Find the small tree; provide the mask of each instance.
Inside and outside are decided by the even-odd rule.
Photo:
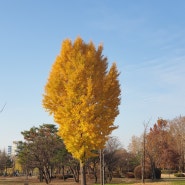
[[[41,182],[44,176],[44,178],[47,184],[50,183],[52,175],[52,167],[56,160],[56,155],[57,157],[59,150],[60,152],[63,147],[65,150],[65,147],[62,140],[61,139],[57,134],[58,130],[55,125],[49,124],[44,124],[39,127],[40,128],[34,127],[33,127],[28,131],[23,131],[22,134],[23,135],[26,142],[25,142],[20,145],[18,153],[18,157],[20,162],[24,167],[27,173],[29,169],[37,167],[39,169],[40,175],[40,180]]]
[[[1,152],[0,150],[0,175],[2,175],[4,173],[5,176],[7,173],[7,169],[12,167],[12,162],[10,158],[10,156],[8,156],[8,155],[5,151]]]
[[[119,74],[115,62],[111,67],[109,71],[107,69],[108,67],[107,58],[102,55],[103,47],[100,45],[97,50],[92,42],[85,44],[81,38],[77,38],[74,43],[67,39],[63,42],[61,51],[53,65],[46,86],[43,101],[43,106],[48,112],[54,116],[54,120],[60,125],[59,134],[63,139],[68,150],[75,158],[79,160],[82,171],[82,184],[86,184],[84,168],[87,159],[94,155],[92,151],[95,150],[103,149],[108,137],[113,130],[117,128],[114,124],[115,117],[119,114],[118,106],[120,103],[120,87],[118,79]]]
[[[172,136],[169,130],[169,124],[166,120],[160,119],[158,119],[156,124],[154,124],[153,128],[150,128],[150,132],[147,134],[146,153],[150,161],[153,177],[155,180],[155,168],[168,169],[174,168],[178,163],[179,161],[179,155],[174,148],[175,144],[174,138]]]
[[[104,165],[107,170],[108,174],[108,178],[109,182],[111,182],[113,177],[113,171],[115,171],[118,167],[118,165],[120,161],[120,157],[119,152],[121,149],[121,145],[119,141],[116,137],[110,137],[106,144],[106,147],[104,151]]]

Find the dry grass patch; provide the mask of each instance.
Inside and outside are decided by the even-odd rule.
[[[25,177],[0,177],[0,185],[24,185],[24,184],[26,181]],[[65,181],[64,181],[61,179],[53,179],[49,185],[80,185],[80,183],[75,183],[73,179],[68,179]],[[38,177],[29,177],[28,182],[27,180],[28,184],[29,185],[46,185],[45,181],[43,182],[38,182],[40,181],[36,178]],[[88,181],[87,185],[92,185],[95,183],[89,182]]]
[[[141,181],[137,181],[134,179],[124,179],[116,178],[110,183],[104,184],[106,185],[185,185],[185,179],[177,180],[179,179],[171,177],[171,181],[168,175],[167,177],[162,179],[166,181],[152,182],[150,180],[150,182],[146,180],[145,183],[146,184],[141,183]],[[25,177],[0,177],[0,185],[24,185],[25,179]],[[49,185],[80,185],[80,183],[76,183],[73,179],[68,179],[65,181],[64,181],[60,179],[53,179]],[[28,181],[28,185],[46,185],[46,183],[44,182],[39,182],[39,180],[35,177],[29,177]],[[93,181],[87,181],[87,185],[101,185],[99,184],[95,184],[93,179]]]

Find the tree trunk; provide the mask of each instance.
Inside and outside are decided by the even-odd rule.
[[[85,167],[85,163],[81,161],[80,163],[81,175],[81,185],[86,185],[86,176]]]
[[[152,174],[152,179],[155,180],[156,179],[155,168],[155,163],[153,161],[151,166]]]
[[[70,171],[72,172],[75,182],[79,182],[79,166],[77,166],[73,168],[70,166]]]
[[[42,169],[39,168],[39,178],[40,182],[43,182],[43,176]]]
[[[145,158],[143,154],[142,159],[142,182],[144,185],[145,181]]]
[[[185,165],[184,158],[184,150],[183,148],[182,157],[182,166],[181,170],[184,174],[184,163]]]
[[[65,181],[65,177],[64,170],[64,165],[62,165],[62,173],[63,181]]]
[[[46,184],[48,184],[52,181],[51,180],[49,168],[45,167],[46,168],[42,169],[42,173],[45,180]]]
[[[100,157],[99,155],[100,159],[100,185],[103,185],[103,178],[101,177],[103,177],[102,173],[103,175],[102,170],[102,150],[100,148]]]
[[[113,173],[112,170],[108,170],[110,171],[107,173],[109,173],[109,177],[108,178],[110,183],[112,180]]]
[[[97,183],[97,174],[95,170],[94,170],[93,174],[94,174],[95,181],[93,182]]]

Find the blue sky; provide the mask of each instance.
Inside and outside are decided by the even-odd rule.
[[[0,148],[6,148],[15,140],[22,140],[23,138],[20,132],[29,129],[33,126],[38,126],[44,123],[54,123],[53,118],[49,116],[42,107],[42,96],[48,75],[52,65],[61,48],[62,41],[67,38],[74,40],[77,36],[81,36],[85,42],[93,41],[96,46],[102,42],[104,46],[103,54],[107,56],[110,64],[115,61],[120,72],[120,80],[122,92],[120,110],[120,115],[116,118],[116,123],[120,127],[112,134],[118,137],[125,148],[133,135],[139,136],[143,131],[143,123],[150,121],[150,125],[154,124],[158,117],[166,119],[172,119],[180,115],[184,116],[185,106],[185,86],[184,86],[185,74],[185,1],[181,0],[176,1],[172,0],[131,0],[119,0],[115,1],[107,0],[91,0],[87,1],[83,0],[70,0],[66,1],[62,0],[42,0],[38,1],[34,0],[0,0],[0,108],[6,103],[6,107],[0,115]]]

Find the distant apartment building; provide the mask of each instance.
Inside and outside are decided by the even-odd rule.
[[[13,141],[12,146],[8,146],[8,152],[7,152],[9,156],[13,156],[17,155],[17,150],[19,142],[20,141]]]
[[[10,156],[11,156],[12,150],[12,146],[8,146],[7,154]]]

